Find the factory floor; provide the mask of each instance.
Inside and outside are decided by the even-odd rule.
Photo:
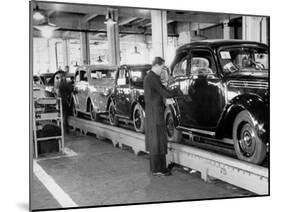
[[[218,180],[213,180],[207,183],[202,180],[199,173],[176,166],[172,170],[172,175],[164,177],[152,176],[149,171],[149,166],[148,155],[142,154],[137,156],[133,154],[129,147],[121,149],[113,147],[110,141],[106,140],[101,140],[92,135],[85,136],[75,132],[65,135],[65,146],[67,150],[65,154],[53,154],[46,157],[41,157],[33,160],[33,172],[31,175],[31,209],[36,210],[96,206],[159,202],[192,200],[249,196],[253,195],[252,193],[223,182]]]

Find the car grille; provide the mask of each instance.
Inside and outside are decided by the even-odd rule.
[[[229,81],[229,86],[232,87],[239,88],[243,87],[244,88],[261,89],[268,89],[268,82],[262,81],[244,81],[233,80]]]

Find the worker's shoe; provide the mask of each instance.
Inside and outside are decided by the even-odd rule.
[[[171,174],[171,172],[170,171],[167,171],[163,172],[153,172],[152,175],[155,176],[170,176]]]

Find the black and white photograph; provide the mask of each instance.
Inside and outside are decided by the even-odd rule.
[[[141,8],[61,2],[30,1],[30,69],[31,92],[30,99],[31,121],[30,154],[31,160],[30,181],[30,210],[39,210],[110,206],[230,198],[265,196],[269,195],[269,93],[269,16],[263,16],[194,11]]]
[[[162,204],[181,202],[187,203],[234,199],[253,199],[268,198],[270,194],[270,138],[270,38],[271,16],[264,14],[233,13],[226,11],[212,11],[162,8],[160,3],[156,8],[98,4],[94,2],[58,2],[42,1],[29,1],[29,71],[25,71],[29,78],[29,210],[34,211],[110,207]]]

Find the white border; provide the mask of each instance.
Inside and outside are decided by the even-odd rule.
[[[0,111],[1,117],[1,203],[1,211],[27,211],[29,194],[29,178],[28,162],[29,147],[28,143],[29,129],[29,109],[28,92],[29,72],[29,54],[28,56],[29,47],[28,38],[29,16],[28,0],[6,0],[1,3],[1,79],[0,87],[1,97]],[[279,63],[281,54],[280,53],[280,8],[278,1],[267,1],[257,0],[253,1],[237,0],[233,1],[219,0],[202,0],[198,1],[176,0],[155,1],[147,0],[96,0],[92,1],[78,0],[67,0],[67,2],[71,2],[101,4],[146,7],[179,9],[233,13],[240,13],[262,15],[271,15],[271,21],[271,124],[271,197],[205,201],[151,205],[142,205],[136,206],[96,208],[90,209],[81,209],[78,211],[128,211],[159,210],[188,211],[245,211],[269,211],[279,205],[280,195],[280,155],[279,127],[280,111],[280,89],[279,82],[281,78],[280,74],[281,72]]]

